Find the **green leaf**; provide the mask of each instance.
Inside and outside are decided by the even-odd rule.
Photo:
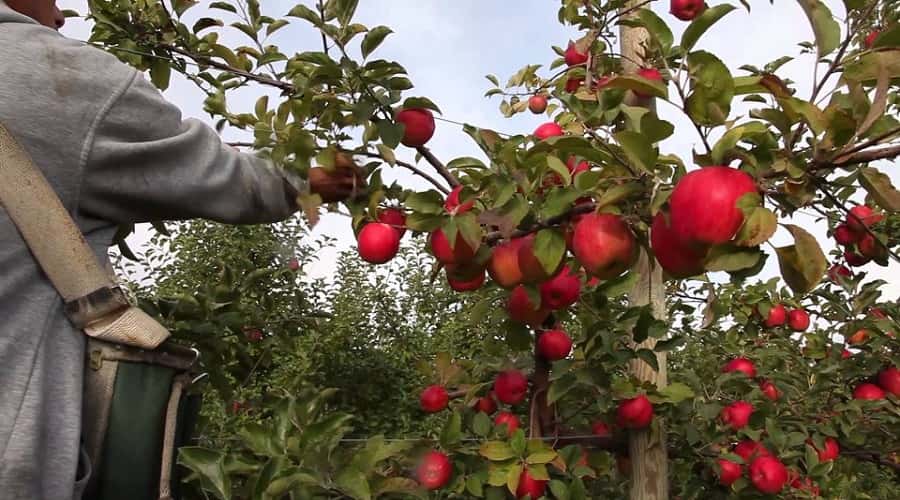
[[[643,191],[643,185],[637,181],[615,185],[603,192],[595,204],[598,208],[616,204],[623,200],[624,200],[635,194]]]
[[[504,461],[516,456],[513,450],[507,442],[501,441],[489,441],[482,444],[479,449],[479,454],[491,461]]]
[[[169,61],[161,59],[153,59],[150,69],[151,81],[157,88],[163,91],[167,89],[170,83],[171,71],[171,67]]]
[[[210,4],[209,8],[223,10],[237,14],[237,10],[235,6],[228,2],[221,1],[217,1]]]
[[[229,476],[225,473],[224,464],[225,454],[221,452],[199,447],[183,447],[179,449],[178,462],[203,478],[204,489],[210,492],[222,500],[230,500],[232,490]]]
[[[412,193],[404,200],[404,205],[413,211],[428,214],[436,215],[444,213],[444,201],[442,195],[433,189],[428,191]]]
[[[519,483],[523,468],[522,463],[517,463],[508,467],[507,472],[507,480],[506,482],[507,488],[511,494],[515,494]]]
[[[405,125],[391,122],[387,120],[379,120],[376,124],[380,138],[388,148],[395,149],[400,143],[405,131]]]
[[[842,78],[854,82],[875,82],[882,71],[886,73],[888,77],[892,79],[900,77],[900,49],[885,49],[881,50],[868,52],[846,63]]]
[[[443,448],[449,449],[460,442],[462,435],[461,427],[462,423],[462,419],[460,413],[455,410],[445,424],[440,437],[440,443]]]
[[[636,357],[641,360],[648,364],[654,371],[659,371],[659,361],[655,352],[649,349],[639,349],[635,351]]]
[[[859,182],[880,207],[890,212],[896,212],[900,211],[900,192],[893,185],[889,176],[872,167],[860,168]]]
[[[654,170],[658,154],[655,147],[645,135],[632,131],[624,131],[614,134],[616,140],[622,148],[630,162],[645,172],[650,172]]]
[[[565,482],[557,479],[552,479],[549,484],[549,488],[555,499],[564,500],[568,500],[569,496],[569,492]]]
[[[478,498],[482,498],[484,495],[483,480],[477,476],[471,474],[466,480],[466,491],[470,494]]]
[[[762,254],[758,248],[749,248],[739,247],[728,244],[713,247],[707,256],[705,262],[705,269],[709,271],[726,271],[731,272],[751,268],[757,264]]]
[[[643,8],[638,10],[636,16],[647,30],[659,44],[664,55],[668,53],[674,41],[672,33],[665,22],[656,14],[651,10]]]
[[[697,16],[685,30],[681,39],[681,47],[683,52],[687,53],[692,49],[702,35],[714,24],[727,14],[737,8],[729,4],[721,4],[705,9],[698,17]]]
[[[558,455],[557,452],[551,449],[545,449],[532,453],[526,457],[526,464],[544,464],[549,463],[556,459]]]
[[[717,165],[725,164],[731,152],[742,139],[764,136],[768,133],[767,128],[762,122],[753,121],[737,127],[732,128],[725,133],[715,145],[711,153],[712,162]]]
[[[372,497],[370,486],[366,474],[352,467],[347,467],[342,470],[335,480],[336,485],[342,492],[356,500],[370,500]]]
[[[748,247],[756,247],[768,240],[773,236],[777,229],[777,217],[770,209],[763,207],[755,207],[747,218],[746,217],[736,237],[735,244],[739,246]]]
[[[505,341],[508,347],[514,352],[522,352],[531,350],[532,346],[532,336],[528,327],[523,324],[511,321],[505,322],[506,334]]]
[[[176,15],[180,17],[186,11],[197,4],[199,2],[196,0],[173,0],[172,4]]]
[[[734,81],[726,65],[713,54],[703,51],[696,51],[688,54],[688,65],[691,77],[691,84],[692,92],[687,99],[687,112],[694,121],[702,125],[714,126],[724,123],[728,118],[734,93]]]
[[[794,236],[795,244],[791,246],[776,248],[782,275],[785,281],[795,294],[801,295],[809,292],[820,282],[826,271],[827,261],[815,237],[800,227],[793,225],[784,225]]]
[[[368,57],[383,41],[389,34],[394,33],[391,29],[385,26],[377,26],[369,31],[364,38],[361,44],[362,55],[364,59]]]
[[[485,437],[489,435],[492,428],[492,422],[488,414],[478,411],[473,418],[472,425],[474,434],[481,437]]]
[[[654,97],[664,98],[668,98],[668,92],[665,83],[644,78],[634,75],[616,75],[607,82],[606,87],[613,88],[618,88],[630,90]]]
[[[577,377],[571,374],[565,374],[563,377],[553,381],[550,385],[547,396],[548,404],[555,404],[560,399],[579,384]]]
[[[200,19],[193,25],[192,29],[193,33],[197,34],[201,31],[213,27],[220,27],[225,24],[220,20],[206,17]]]
[[[402,107],[405,108],[422,108],[429,109],[442,115],[440,108],[432,101],[426,97],[418,96],[420,97],[410,97],[404,100]],[[469,161],[473,160],[479,164],[483,164],[479,160],[475,159],[469,159]]]
[[[564,163],[557,157],[553,155],[547,155],[547,164],[550,169],[558,175],[563,181],[563,185],[567,186],[572,183],[571,173],[565,163]]]
[[[677,404],[685,400],[695,397],[694,391],[688,386],[679,382],[675,382],[658,391],[660,396],[668,403]]]
[[[559,230],[553,229],[543,229],[537,233],[533,247],[535,256],[549,275],[557,270],[562,259],[566,251],[566,244],[565,239]]]
[[[818,54],[818,58],[821,59],[836,49],[840,43],[841,34],[840,27],[831,12],[825,4],[819,0],[797,0],[806,14],[812,26],[815,35]]]

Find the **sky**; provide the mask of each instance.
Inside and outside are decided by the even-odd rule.
[[[428,96],[442,109],[444,118],[509,133],[527,133],[548,118],[524,113],[507,120],[498,112],[499,98],[487,99],[482,96],[491,85],[484,76],[492,72],[503,82],[525,64],[545,64],[541,74],[547,77],[549,64],[556,57],[550,46],[562,46],[581,35],[573,29],[557,23],[558,0],[458,0],[451,2],[412,0],[360,0],[355,21],[371,27],[384,23],[394,30],[374,55],[402,63],[416,87],[407,96]],[[781,1],[774,4],[753,1],[751,14],[741,7],[721,20],[701,39],[696,48],[710,50],[723,59],[735,75],[746,74],[736,69],[743,64],[761,66],[783,55],[797,56],[795,60],[783,66],[778,75],[794,80],[801,96],[810,95],[813,57],[800,54],[799,42],[814,38],[809,23],[797,2]],[[338,253],[355,245],[349,219],[330,213],[316,227],[313,235],[326,234],[336,237],[339,244],[320,256],[319,262],[325,264],[311,271],[317,276],[331,276]],[[484,156],[458,125],[438,121],[436,135],[428,145],[443,162],[461,156]],[[676,134],[661,144],[661,153],[677,153],[690,164],[691,150],[701,143],[688,120],[670,106],[661,105],[658,113],[675,125]],[[295,25],[283,29],[270,40],[287,53],[322,49],[318,33],[304,21],[298,20]],[[175,81],[165,96],[180,107],[186,116],[210,121],[202,110],[203,94],[184,81]],[[885,298],[900,298],[900,281],[888,277],[900,270],[900,265],[894,262],[886,269],[871,263],[863,269],[871,276],[892,282],[885,288]],[[826,236],[824,222],[816,225],[811,217],[798,216],[792,221],[816,233],[826,253],[835,245]],[[277,18],[286,14],[298,1],[265,0],[262,12]],[[667,13],[668,2],[658,1],[651,7],[670,24],[677,41],[686,25]],[[402,184],[421,190],[429,186],[400,168],[385,176],[386,180],[399,179]],[[86,40],[90,27],[82,20],[71,19],[63,31],[67,36]],[[85,12],[87,3],[82,0],[60,0],[60,7]],[[762,274],[763,279],[778,274],[777,260],[772,254]],[[780,229],[771,242],[777,246],[792,244],[788,231]],[[891,176],[896,186],[900,184],[900,173],[885,161],[879,167]],[[843,2],[830,0],[825,2],[839,18],[843,16]],[[132,238],[132,247],[147,239],[149,229],[143,227]],[[414,152],[400,145],[397,158],[414,162]],[[258,96],[259,90],[239,96],[249,109]],[[188,11],[194,18],[202,14],[203,6]],[[735,105],[735,113],[746,113],[748,108]],[[240,40],[239,34],[228,40]],[[314,2],[303,0],[310,7]]]

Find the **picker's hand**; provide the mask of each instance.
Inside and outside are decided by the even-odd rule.
[[[323,202],[328,203],[343,201],[349,198],[354,198],[365,191],[366,183],[359,169],[354,166],[340,166],[329,171],[321,167],[312,168],[308,172],[308,179],[310,191],[320,195]]]

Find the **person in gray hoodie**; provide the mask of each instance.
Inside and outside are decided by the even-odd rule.
[[[325,201],[338,201],[350,196],[361,180],[355,171],[328,172],[311,168],[307,183],[290,183],[266,161],[226,146],[211,128],[197,120],[185,119],[139,72],[102,51],[57,33],[65,20],[53,0],[0,0],[0,120],[33,157],[101,260],[107,260],[107,250],[118,224],[157,220],[203,218],[228,223],[262,223],[283,220],[295,213],[298,191],[308,190],[320,194]],[[5,211],[0,207],[0,458],[0,498],[30,500],[79,500],[90,467],[80,450],[84,337],[64,316],[62,300],[40,269]]]

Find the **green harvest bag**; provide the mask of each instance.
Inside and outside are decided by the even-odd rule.
[[[176,500],[180,498],[178,489],[180,478],[175,463],[178,448],[189,444],[200,406],[200,397],[186,392],[195,379],[192,369],[200,353],[169,342],[151,351],[97,341],[89,339],[85,383],[83,426],[84,445],[93,467],[83,500]]]

